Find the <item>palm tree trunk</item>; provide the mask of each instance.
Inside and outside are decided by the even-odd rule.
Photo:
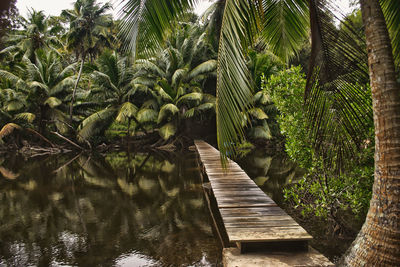
[[[400,266],[400,84],[396,83],[395,67],[390,40],[382,11],[378,0],[360,0],[363,20],[365,27],[373,105],[375,132],[375,177],[372,197],[369,210],[365,222],[356,239],[346,254],[343,264],[347,266]]]
[[[130,130],[131,118],[128,118],[128,123],[127,134],[127,138],[129,141],[130,134]]]
[[[76,92],[77,87],[80,80],[84,64],[85,56],[86,55],[83,55],[80,67],[78,74],[78,76],[74,86],[72,97],[70,105],[70,121],[72,125],[73,106],[75,100]]]

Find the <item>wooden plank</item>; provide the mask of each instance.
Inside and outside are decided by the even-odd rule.
[[[288,216],[281,208],[277,207],[270,207],[266,208],[262,207],[258,208],[252,208],[248,207],[248,208],[226,209],[220,209],[220,212],[223,218],[232,217],[246,217],[244,218],[251,217],[272,216]]]
[[[305,240],[311,240],[312,238],[301,226],[297,225],[295,226],[273,226],[266,228],[265,227],[261,228],[234,228],[226,227],[227,234],[230,242],[253,242],[268,241],[273,242],[282,241]]]
[[[223,221],[228,223],[243,222],[256,222],[273,221],[288,220],[288,218],[290,219],[292,218],[286,215],[268,215],[270,216],[257,217],[253,216],[245,217],[225,217],[224,216]]]
[[[217,197],[221,197],[225,196],[229,197],[234,196],[246,197],[246,196],[250,197],[254,196],[261,197],[265,197],[262,192],[256,191],[239,191],[233,190],[223,191],[219,190],[221,191],[214,191],[214,195]]]

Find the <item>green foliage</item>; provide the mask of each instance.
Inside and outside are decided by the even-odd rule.
[[[285,149],[289,156],[291,158],[297,162],[302,168],[309,169],[312,165],[313,155],[311,143],[305,120],[304,107],[304,90],[306,81],[301,71],[300,67],[296,67],[281,72],[277,75],[272,75],[269,80],[262,79],[262,88],[267,94],[281,114],[276,118],[282,134],[286,137],[285,142]]]
[[[304,90],[306,81],[299,67],[294,67],[272,76],[268,80],[262,79],[262,87],[269,95],[280,113],[277,119],[282,133],[285,137],[285,149],[290,158],[306,170],[306,175],[300,182],[289,187],[284,190],[285,198],[293,204],[295,208],[301,208],[303,214],[313,213],[318,216],[335,216],[335,210],[348,210],[362,217],[368,209],[373,179],[373,128],[370,129],[369,138],[364,141],[364,145],[354,157],[347,164],[340,174],[327,166],[323,158],[318,156],[313,149],[304,112]]]

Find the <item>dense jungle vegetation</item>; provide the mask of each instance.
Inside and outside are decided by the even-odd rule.
[[[70,151],[99,151],[119,147],[178,149],[188,147],[196,137],[219,145],[223,152],[230,149],[240,153],[240,147],[256,146],[285,151],[306,173],[300,182],[287,187],[283,193],[287,202],[304,216],[311,214],[329,219],[342,232],[357,234],[368,212],[374,180],[374,159],[375,135],[367,50],[362,11],[358,8],[338,22],[334,14],[321,4],[326,1],[313,1],[310,24],[307,1],[294,7],[285,1],[286,5],[274,6],[273,1],[263,1],[267,25],[258,37],[254,28],[262,22],[259,16],[239,24],[238,14],[251,17],[258,12],[239,1],[216,1],[200,18],[189,8],[191,1],[179,1],[187,4],[165,7],[165,16],[151,14],[156,8],[150,3],[146,8],[150,15],[141,15],[143,5],[135,6],[137,1],[127,1],[125,8],[126,14],[119,20],[110,16],[111,6],[91,0],[77,0],[72,8],[56,16],[46,16],[43,11],[31,9],[27,17],[20,17],[15,9],[2,18],[7,22],[2,33],[0,56],[0,150],[36,153],[58,153]],[[386,0],[381,2],[392,41],[395,64],[399,67],[398,3]],[[289,13],[287,20],[273,21],[283,12]],[[155,15],[162,26],[158,28],[149,23]],[[313,46],[308,34],[311,28],[312,40],[322,40]],[[313,16],[318,16],[318,25],[313,24]],[[277,36],[287,32],[287,39]],[[277,33],[279,25],[286,29]],[[173,14],[172,8],[181,9]],[[141,29],[130,26],[140,24]]]

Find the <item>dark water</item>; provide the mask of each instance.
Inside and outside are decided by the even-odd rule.
[[[221,259],[221,247],[219,242],[214,236],[207,206],[203,198],[203,192],[194,153],[184,154],[142,154],[112,153],[105,156],[56,156],[26,160],[20,157],[9,155],[0,158],[0,266],[219,266]]]
[[[297,181],[303,176],[304,172],[283,153],[270,153],[263,149],[256,149],[240,158],[236,159],[237,162],[255,183],[279,205],[280,205],[284,202],[282,191],[284,186]]]
[[[131,154],[121,152],[104,155],[65,155],[27,159],[13,155],[0,155],[0,267],[7,266],[221,266],[221,257],[222,247],[214,232],[207,204],[204,199],[199,170],[197,166],[195,153],[165,153]],[[270,154],[264,150],[254,150],[245,156],[236,160],[254,181],[281,206],[283,202],[282,189],[284,185],[297,181],[303,175],[302,171],[283,154]],[[331,258],[338,257],[343,251],[337,248],[346,245],[343,240],[333,239],[327,236],[323,226],[305,220],[299,221],[315,238],[312,245]]]

